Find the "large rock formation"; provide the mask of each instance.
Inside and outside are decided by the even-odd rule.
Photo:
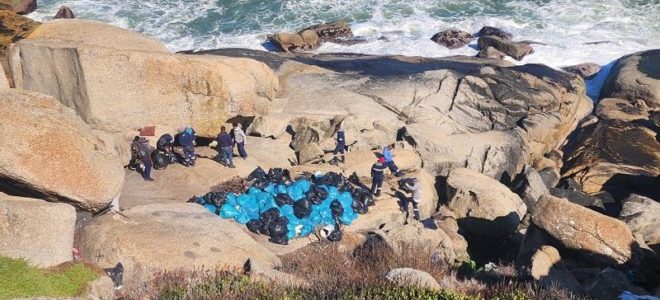
[[[75,15],[71,9],[67,6],[61,6],[58,10],[54,17],[54,19],[74,19],[75,17]]]
[[[2,0],[0,3],[0,10],[5,10],[12,11],[19,14],[28,14],[36,10],[37,6],[37,0]]]
[[[72,109],[67,108],[51,97],[27,91],[10,90],[0,93],[0,130],[6,138],[0,150],[0,190],[14,194],[38,196],[49,200],[69,202],[85,210],[97,211],[102,209],[118,196],[124,179],[123,165],[114,148],[114,140],[103,134],[93,132],[90,127],[81,120]]]
[[[536,251],[531,260],[530,274],[532,278],[539,281],[540,285],[547,288],[558,287],[577,294],[581,292],[582,288],[578,282],[565,266],[557,249],[551,246],[544,245],[540,249]]]
[[[256,242],[236,224],[212,214],[203,207],[196,204],[155,204],[135,207],[124,211],[120,214],[107,214],[95,220],[80,231],[79,248],[83,257],[101,267],[113,267],[118,261],[124,265],[124,279],[128,284],[142,282],[159,270],[193,270],[203,267],[211,269],[215,267],[225,267],[242,268],[248,259],[256,261],[269,268],[277,266],[281,263],[279,258]]]
[[[40,92],[54,96],[64,104],[75,109],[80,116],[94,128],[113,133],[125,133],[146,125],[156,125],[172,130],[179,126],[193,126],[199,135],[211,137],[216,135],[221,125],[236,115],[262,115],[268,113],[270,101],[278,87],[278,80],[267,66],[254,60],[222,57],[178,55],[152,51],[127,51],[60,41],[59,36],[53,37],[50,31],[43,29],[33,35],[48,38],[25,40],[17,44],[12,54],[12,72],[17,87]],[[102,36],[122,36],[115,31],[115,35]]]
[[[322,42],[337,42],[341,43],[345,39],[354,37],[351,29],[347,22],[343,21],[336,21],[334,22],[314,25],[303,29],[296,33],[289,33],[287,32],[268,35],[268,40],[274,44],[280,51],[287,52],[302,52],[315,49],[320,46]]]
[[[488,47],[492,47],[500,51],[517,60],[520,60],[526,56],[530,54],[534,53],[533,48],[526,43],[519,42],[515,42],[508,40],[495,36],[481,36],[478,40],[478,45],[479,49],[484,49]]]
[[[606,79],[601,92],[601,98],[622,98],[631,101],[635,101],[639,99],[645,101],[648,106],[656,108],[660,107],[660,49],[656,49],[636,53],[625,56],[619,59],[615,64]]]
[[[614,266],[629,263],[636,253],[636,243],[631,231],[626,224],[616,219],[608,217],[563,199],[545,195],[539,199],[532,214],[532,222],[556,239],[566,248],[577,251],[581,255],[597,265]]]
[[[520,198],[505,186],[495,180],[477,172],[468,169],[460,168],[451,171],[447,180],[447,190],[448,208],[456,214],[459,225],[473,236],[495,239],[504,239],[515,231],[526,212],[527,208]]]
[[[584,64],[573,65],[575,66],[570,66],[562,68],[564,71],[576,74],[583,78],[584,79],[592,79],[597,75],[601,68],[601,66],[597,64],[593,63],[582,63]]]
[[[0,192],[0,256],[25,259],[31,264],[43,267],[51,267],[71,260],[76,218],[75,209],[70,205],[59,203],[51,203],[41,200],[8,196]]]

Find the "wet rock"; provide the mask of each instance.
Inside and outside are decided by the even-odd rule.
[[[305,30],[298,33],[278,33],[267,37],[269,41],[276,45],[281,51],[289,53],[290,52],[302,52],[311,50],[315,49],[321,45],[321,41],[318,35],[315,31],[311,30]]]
[[[51,203],[41,200],[29,198],[15,197],[0,193],[0,256],[8,257],[17,259],[21,258],[25,259],[32,265],[43,267],[52,267],[72,260],[72,252],[76,215],[74,207],[63,203]]]
[[[61,6],[54,17],[54,19],[74,19],[75,17],[75,15],[71,9],[67,6]]]
[[[162,270],[194,270],[199,268],[230,267],[242,268],[247,259],[257,261],[269,268],[276,267],[282,264],[277,256],[256,242],[236,224],[212,214],[199,204],[155,204],[140,206],[125,210],[120,214],[107,213],[86,226],[80,231],[79,248],[83,258],[103,268],[113,267],[118,261],[124,265],[124,279],[126,285],[138,284],[147,280],[156,272]]]
[[[437,33],[430,39],[438,44],[446,47],[450,49],[456,49],[464,46],[470,43],[472,39],[472,35],[467,32],[455,29],[448,29]]]
[[[402,286],[412,286],[424,289],[432,289],[439,290],[440,286],[436,280],[429,274],[423,271],[418,270],[410,268],[399,268],[390,270],[386,275],[386,278],[391,282],[397,285]]]
[[[5,10],[12,11],[18,14],[28,14],[36,10],[37,6],[37,0],[0,0],[0,10]]]
[[[615,266],[630,262],[636,254],[635,241],[631,231],[626,224],[616,219],[608,217],[563,199],[545,195],[539,199],[532,214],[532,222],[560,242],[564,247],[574,250],[580,255],[592,263],[601,266]]]
[[[601,66],[597,64],[593,63],[583,63],[585,64],[581,64],[562,68],[564,71],[579,75],[581,77],[584,79],[591,79],[595,77],[597,75],[601,68]]]
[[[321,42],[334,42],[342,44],[342,41],[350,41],[350,38],[353,38],[353,33],[348,23],[344,21],[337,21],[333,22],[314,25],[304,29],[299,32],[302,32],[308,30],[314,31],[318,36]]]
[[[635,101],[641,98],[649,107],[656,108],[660,107],[660,49],[654,49],[640,52],[628,55],[619,59],[612,68],[604,83],[600,96],[602,98],[621,98],[630,101]]]
[[[483,58],[496,59],[504,59],[506,56],[506,54],[502,52],[491,46],[487,46],[479,51],[477,55],[477,57]]]
[[[530,54],[534,53],[533,48],[527,44],[506,40],[496,36],[481,36],[478,40],[478,45],[479,49],[484,49],[490,46],[496,49],[517,60],[520,60],[524,57]]]
[[[448,208],[456,214],[458,223],[462,229],[474,236],[496,239],[504,239],[515,231],[527,210],[526,206],[520,198],[499,182],[487,176],[472,170],[460,168],[451,171],[447,180],[447,190]]]
[[[477,36],[495,36],[505,40],[511,40],[513,35],[500,29],[495,27],[487,26],[483,26],[477,34]]]
[[[634,234],[638,234],[643,238],[645,243],[650,246],[654,246],[660,244],[660,203],[643,196],[634,194],[623,200],[623,207],[620,214],[620,219],[622,220],[630,227]]]

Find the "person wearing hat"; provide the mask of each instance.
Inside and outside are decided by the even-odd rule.
[[[412,202],[414,216],[415,220],[420,220],[420,216],[418,204],[422,201],[422,191],[421,184],[418,178],[412,178],[405,182],[405,187],[408,191],[412,193],[412,197],[410,198],[405,197],[402,201],[402,205],[404,210],[406,214],[406,219],[408,218],[409,212],[408,208],[409,206],[409,202]]]
[[[387,167],[385,163],[385,159],[381,156],[372,166],[371,173],[372,181],[372,185],[371,190],[375,197],[379,197],[381,193],[381,188],[383,183],[384,177],[384,171]]]
[[[181,127],[177,129],[179,133],[178,138],[178,143],[182,146],[183,150],[184,161],[183,163],[186,167],[190,166],[194,166],[196,158],[194,146],[195,145],[196,133],[193,128],[189,127]]]

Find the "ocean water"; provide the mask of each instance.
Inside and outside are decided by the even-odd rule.
[[[660,48],[660,0],[447,0],[213,0],[39,0],[39,9],[29,17],[44,21],[51,19],[61,4],[71,7],[77,17],[97,20],[138,31],[162,41],[173,51],[236,47],[265,50],[264,42],[267,34],[285,31],[296,31],[310,25],[341,19],[349,21],[356,36],[366,37],[367,43],[349,46],[326,43],[315,52],[347,52],[371,54],[393,54],[438,57],[453,55],[476,55],[475,43],[461,49],[449,50],[430,41],[430,37],[437,32],[449,28],[456,28],[475,33],[484,25],[496,26],[513,33],[515,40],[528,40],[545,43],[533,45],[535,52],[519,63],[542,63],[555,67],[591,62],[605,65],[623,55],[647,49]],[[378,40],[384,36],[390,41]]]

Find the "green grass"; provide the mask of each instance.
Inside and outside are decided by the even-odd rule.
[[[81,263],[66,264],[50,269],[41,269],[29,266],[26,260],[18,259],[13,259],[5,257],[0,257],[0,300],[21,297],[32,297],[36,296],[53,297],[62,297],[79,295],[85,291],[88,282],[94,280],[99,277],[98,273],[94,270]]]

